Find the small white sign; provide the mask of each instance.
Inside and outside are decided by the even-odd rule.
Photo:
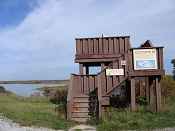
[[[119,76],[123,76],[124,74],[124,69],[106,69],[106,75],[109,76],[116,76],[114,75]]]
[[[124,66],[126,65],[126,60],[121,60],[121,65]]]

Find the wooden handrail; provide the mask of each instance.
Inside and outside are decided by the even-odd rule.
[[[73,96],[73,91],[72,93],[73,89],[73,83],[74,85],[73,81],[73,77],[71,74],[71,79],[70,80],[68,93],[67,98],[67,119],[69,119],[70,120],[72,116],[71,117],[72,108],[73,98],[72,100]]]
[[[126,54],[121,54],[120,56],[116,57],[117,58],[113,61],[100,72],[96,74],[98,75],[102,73],[108,68],[111,66],[112,66],[113,63],[119,60],[117,59],[121,57],[122,57]]]
[[[92,74],[86,75],[82,74],[84,75],[80,74],[72,74],[70,75],[77,76],[97,76],[97,74]]]
[[[121,82],[117,84],[119,86],[125,81],[129,78],[127,76],[126,78],[121,81]],[[113,89],[109,91],[106,93],[107,95],[111,93],[114,89],[113,87]]]
[[[69,86],[70,93],[69,91],[67,97],[67,101],[71,100],[71,95],[72,91],[73,87],[72,89],[73,81],[73,76],[71,75]]]

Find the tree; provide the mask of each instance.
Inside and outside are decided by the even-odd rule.
[[[175,81],[175,60],[174,58],[171,62],[173,65],[173,78]]]

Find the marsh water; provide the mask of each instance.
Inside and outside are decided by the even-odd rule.
[[[20,96],[25,96],[27,97],[31,95],[35,92],[39,92],[39,91],[38,89],[43,87],[46,86],[55,86],[58,84],[51,84],[53,85],[45,84],[1,84],[0,86],[2,86],[7,90],[12,92]]]

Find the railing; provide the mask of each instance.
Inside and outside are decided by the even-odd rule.
[[[73,92],[74,80],[73,76],[71,75],[69,86],[69,88],[67,98],[67,119],[71,120],[71,116],[72,108],[73,98],[72,100],[73,96]]]
[[[121,54],[120,56],[116,58],[116,60],[111,63],[102,70],[102,71],[95,75],[82,75],[72,74],[73,80],[73,90],[75,94],[76,95],[85,94],[89,95],[88,94],[96,88],[101,88],[102,93],[101,91],[102,96],[104,96],[110,92],[119,84],[125,79],[127,75],[127,71],[128,67],[127,66],[123,66],[120,64],[121,60],[124,60],[127,54]],[[124,70],[124,76],[106,76],[106,69],[108,68],[112,68],[116,69],[123,68]],[[101,82],[99,86],[99,81]]]
[[[127,55],[129,54],[125,53],[127,54],[122,54],[106,67],[99,73],[98,74],[99,79],[101,82],[101,84],[99,88],[101,88],[101,92],[102,96],[104,96],[110,93],[114,88],[120,84],[121,84],[122,81],[125,80],[128,75],[128,66],[126,65],[122,66],[121,63],[122,60],[126,60],[127,59]],[[124,69],[124,75],[122,76],[106,76],[106,70],[107,68],[116,69],[120,69],[120,68]]]
[[[101,114],[101,107],[102,103],[104,105],[105,103],[105,99],[109,97],[107,95],[116,87],[122,82],[126,79],[128,67],[126,66],[122,67],[121,63],[120,65],[121,60],[127,59],[126,58],[128,54],[121,54],[120,56],[116,57],[116,60],[115,60],[106,67],[99,73],[95,75],[82,75],[72,74],[71,78],[70,87],[67,100],[68,102],[67,107],[68,105],[68,118],[72,117],[71,116],[71,112],[72,108],[71,106],[73,102],[73,97],[78,96],[85,95],[89,95],[90,92],[95,90],[97,87],[98,91],[99,110],[99,117]],[[116,69],[123,68],[125,73],[124,76],[106,76],[106,69],[108,68],[114,68]],[[108,99],[106,102],[109,102]]]
[[[69,88],[68,92],[67,101],[67,119],[71,120],[72,116],[72,111],[73,99],[75,96],[88,95],[89,95],[89,93],[97,88],[97,75],[80,75],[72,74],[71,76]]]
[[[117,54],[126,53],[130,47],[129,37],[108,37],[106,38],[92,38],[76,39],[76,59],[86,58],[91,57],[97,58],[106,57],[115,57]]]
[[[97,88],[97,75],[79,75],[73,74],[74,86],[73,84],[74,89],[73,89],[75,93],[75,95],[87,94],[85,95],[87,95],[96,88]]]

